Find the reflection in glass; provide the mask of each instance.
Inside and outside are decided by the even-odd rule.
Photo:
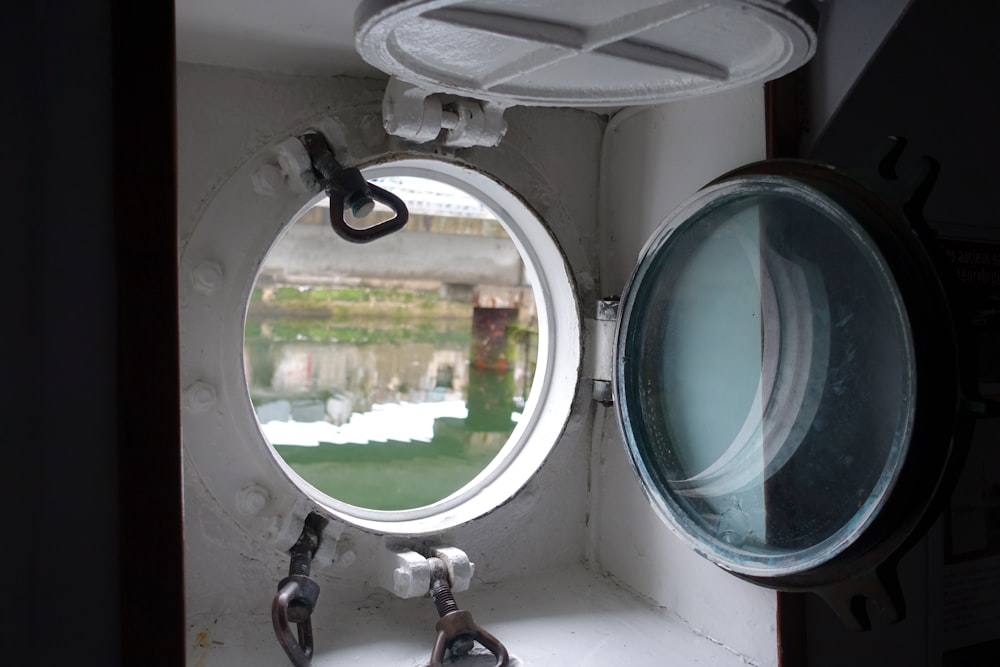
[[[499,453],[519,420],[534,376],[537,344],[537,315],[520,254],[501,224],[481,202],[450,186],[424,178],[381,178],[376,183],[403,198],[410,208],[410,220],[405,230],[369,244],[355,246],[340,239],[329,229],[328,208],[321,203],[303,214],[273,246],[262,267],[247,311],[244,353],[247,382],[262,431],[284,461],[306,481],[332,498],[366,509],[396,510],[427,506],[453,493],[477,476]]]
[[[909,438],[915,389],[909,328],[897,289],[872,241],[853,220],[790,194],[734,194],[690,218],[659,243],[659,252],[643,259],[642,276],[626,308],[626,353],[620,378],[632,434],[629,444],[646,481],[686,530],[716,553],[714,558],[734,566],[793,569],[843,548],[874,514],[897,476]]]

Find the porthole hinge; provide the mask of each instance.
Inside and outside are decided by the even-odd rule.
[[[584,318],[585,355],[583,376],[592,380],[593,399],[605,405],[611,405],[613,401],[612,379],[614,371],[615,335],[618,318],[619,298],[610,298],[596,302],[595,318]]]
[[[506,132],[507,126],[503,116],[506,107],[497,103],[449,95],[445,97],[417,87],[393,77],[389,80],[383,99],[383,127],[387,133],[418,143],[425,143],[436,139],[442,134],[441,145],[459,148],[477,146],[489,147],[498,145]]]

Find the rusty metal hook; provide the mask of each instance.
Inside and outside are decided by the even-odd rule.
[[[330,223],[335,232],[344,239],[354,243],[367,243],[402,229],[408,221],[408,210],[404,202],[394,194],[374,184],[367,182],[358,168],[342,166],[335,158],[333,151],[323,136],[316,132],[309,132],[299,137],[311,160],[314,174],[330,200]],[[364,217],[373,211],[375,202],[383,203],[394,211],[394,217],[366,228],[352,227],[344,218],[344,212],[349,208],[356,217]]]
[[[507,649],[498,639],[476,624],[470,612],[459,609],[448,580],[446,567],[440,559],[433,557],[428,559],[432,569],[431,582],[431,593],[440,618],[435,627],[437,634],[431,657],[430,667],[443,667],[443,662],[446,651],[450,649],[453,655],[464,655],[470,651],[474,642],[478,642],[496,657],[495,667],[507,667],[509,663],[509,655]]]
[[[276,637],[294,667],[309,667],[313,653],[313,639],[311,616],[317,602],[320,590],[319,584],[309,576],[312,561],[319,547],[322,531],[328,521],[314,512],[309,512],[299,538],[289,551],[291,558],[288,575],[278,583],[278,591],[272,603],[272,622]],[[291,632],[290,623],[296,624],[296,633]]]
[[[408,220],[408,211],[404,202],[394,194],[372,183],[366,183],[366,194],[359,196],[357,192],[350,196],[345,195],[343,191],[327,190],[330,201],[330,222],[335,232],[344,239],[356,243],[365,243],[386,236],[403,228]],[[349,225],[343,217],[344,211],[350,208],[356,212],[359,208],[355,203],[361,198],[360,208],[368,207],[367,201],[381,202],[396,212],[393,218],[366,228],[359,228]]]
[[[279,586],[279,591],[272,603],[272,621],[277,639],[294,667],[309,667],[313,653],[313,638],[311,622],[311,611],[319,592],[319,585],[309,577],[291,576],[283,580]],[[289,623],[295,623],[297,632],[293,635]]]
[[[430,663],[430,667],[443,667],[443,662],[446,650],[450,648],[459,640],[474,640],[491,652],[496,659],[495,667],[507,667],[509,663],[509,654],[504,645],[494,636],[476,624],[470,612],[462,610],[457,610],[447,614],[438,621],[435,627],[438,633],[433,649]]]

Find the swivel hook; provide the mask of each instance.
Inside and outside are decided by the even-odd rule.
[[[475,623],[470,612],[459,609],[451,590],[447,575],[447,568],[441,559],[433,557],[427,559],[431,567],[431,591],[440,618],[435,627],[437,634],[430,662],[430,667],[442,667],[446,651],[450,651],[453,656],[466,655],[472,648],[477,641],[496,657],[495,667],[507,667],[509,663],[509,655],[507,649],[498,639]]]
[[[272,622],[277,639],[294,667],[309,667],[313,653],[313,640],[311,616],[319,595],[319,584],[309,577],[311,562],[320,544],[321,532],[326,524],[326,520],[312,511],[306,518],[304,527],[297,541],[290,549],[291,559],[288,576],[279,582],[278,591],[272,603]],[[296,633],[292,633],[289,623],[296,623]]]
[[[335,232],[344,239],[356,243],[366,243],[402,229],[408,220],[408,210],[404,202],[394,194],[366,181],[358,168],[342,166],[335,158],[333,151],[323,136],[316,132],[308,132],[299,137],[311,160],[314,174],[330,200],[330,223]],[[375,202],[383,203],[395,212],[393,218],[366,228],[353,227],[344,220],[344,211],[348,209],[357,217],[365,217],[373,211]]]

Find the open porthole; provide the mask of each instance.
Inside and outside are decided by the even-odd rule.
[[[569,274],[558,248],[541,222],[520,199],[495,180],[479,172],[448,162],[408,159],[365,168],[365,178],[401,198],[410,211],[406,228],[371,243],[351,244],[331,232],[329,203],[324,198],[310,203],[283,228],[264,257],[247,303],[243,352],[247,390],[269,451],[291,481],[314,501],[346,521],[381,532],[418,533],[437,531],[477,517],[509,499],[536,471],[556,441],[569,413],[579,359],[577,306]],[[359,228],[392,215],[378,208],[363,221],[350,221]],[[561,345],[556,346],[552,326],[559,320]]]
[[[855,179],[824,165],[777,160],[748,165],[720,178],[672,213],[648,242],[622,301],[616,344],[615,400],[632,465],[650,502],[676,534],[707,559],[749,581],[782,590],[817,592],[852,626],[869,627],[866,599],[889,621],[904,614],[894,567],[901,553],[932,521],[962,460],[959,359],[957,325],[937,267],[909,221]]]
[[[747,166],[716,181],[668,217],[647,244],[620,303],[612,373],[613,397],[633,468],[649,501],[672,530],[696,552],[744,579],[775,589],[818,592],[851,625],[869,626],[866,599],[890,621],[903,613],[894,567],[902,551],[929,526],[961,463],[969,393],[961,384],[958,323],[925,239],[908,222],[894,192],[888,204],[846,173],[820,165],[777,161]],[[638,11],[628,3],[531,3],[413,0],[362,3],[356,15],[356,46],[368,63],[428,93],[463,94],[497,104],[615,107],[687,98],[777,76],[802,64],[815,52],[814,13],[806,3],[764,0],[687,3],[648,2]]]

